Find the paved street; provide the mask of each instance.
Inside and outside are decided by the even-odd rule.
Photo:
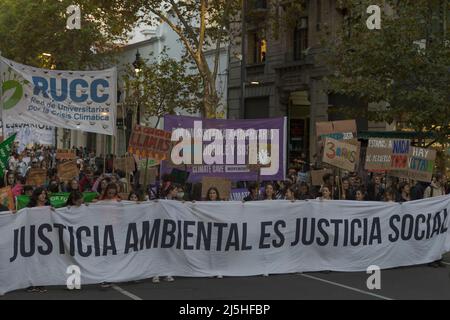
[[[450,255],[445,257],[446,267],[436,269],[425,266],[419,266],[381,271],[381,277],[382,289],[371,291],[366,288],[366,281],[369,275],[362,273],[314,273],[281,275],[266,277],[230,278],[218,279],[178,278],[172,283],[162,282],[158,284],[153,284],[150,279],[139,283],[128,283],[118,284],[108,289],[102,289],[98,286],[84,286],[81,291],[69,291],[62,287],[49,287],[47,293],[28,293],[23,290],[10,293],[0,298],[0,300],[13,300],[17,299],[36,300],[132,300],[273,300],[302,300],[321,299],[368,300],[403,299],[450,300]]]

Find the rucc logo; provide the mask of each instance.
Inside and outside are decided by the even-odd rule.
[[[21,100],[23,96],[24,90],[23,92],[23,87],[21,83],[15,80],[10,80],[3,82],[2,87],[3,96],[2,99],[3,99],[8,96],[9,92],[10,91],[14,91],[6,101],[5,100],[3,105],[5,110],[7,110],[12,108],[16,106]]]

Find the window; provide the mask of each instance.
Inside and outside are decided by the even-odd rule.
[[[255,32],[251,32],[248,36],[248,59],[247,63],[250,64],[258,64],[265,63],[266,57],[267,48],[267,44],[266,40],[262,38]]]
[[[303,56],[303,52],[308,48],[308,18],[304,17],[306,18],[301,18],[299,22],[294,30],[294,60],[301,60]]]

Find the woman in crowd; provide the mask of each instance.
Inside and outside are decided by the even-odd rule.
[[[98,187],[96,187],[94,191],[98,192],[99,194],[103,194],[103,193],[106,189],[109,184],[111,183],[111,179],[107,177],[103,177],[99,182]]]
[[[288,200],[293,202],[296,201],[295,190],[293,186],[288,186],[290,187],[287,187],[285,195],[285,200]]]
[[[70,193],[74,191],[80,191],[80,187],[78,179],[74,178],[73,178],[69,183],[65,189],[66,192]]]
[[[358,188],[357,190],[356,188],[355,195],[355,200],[358,201],[364,201],[366,200],[366,196],[365,192],[362,188]]]
[[[47,191],[43,188],[40,187],[35,189],[32,193],[30,201],[27,207],[29,208],[40,207],[49,206],[50,204],[48,197]]]
[[[207,192],[206,201],[220,201],[220,195],[218,189],[214,187],[210,187]]]
[[[443,180],[441,175],[437,174],[432,177],[432,181],[430,185],[426,188],[424,194],[424,198],[428,198],[441,196],[446,194],[445,188],[443,184]]]
[[[256,201],[260,200],[259,192],[259,188],[258,184],[255,183],[251,183],[248,188],[249,194],[248,196],[243,199],[244,202],[251,201]]]
[[[316,199],[323,201],[324,200],[332,200],[331,192],[332,188],[331,186],[327,185],[323,185],[320,192],[321,192],[321,196]]]
[[[177,186],[176,186],[172,184],[167,188],[165,192],[166,194],[167,195],[163,196],[163,199],[168,200],[176,200],[177,196],[178,190]]]
[[[304,182],[303,181],[300,185],[298,194],[297,198],[300,200],[307,200],[312,198],[310,192],[308,184]]]
[[[128,195],[128,200],[131,201],[137,202],[141,202],[145,201],[144,198],[143,192],[139,190],[138,191],[134,191],[130,192],[129,197]]]
[[[186,199],[186,194],[185,190],[183,186],[179,185],[178,187],[177,185],[177,193],[176,200],[179,201],[185,201]]]
[[[76,190],[75,190],[71,192],[68,199],[67,204],[68,207],[74,206],[75,207],[79,207],[84,204],[84,199],[83,195],[80,191]]]
[[[350,189],[350,183],[348,178],[342,178],[341,183],[341,200],[353,200],[354,198]]]
[[[23,186],[17,178],[16,174],[13,172],[9,172],[7,175],[7,186],[10,186],[14,197],[16,197],[22,194],[23,188]]]
[[[264,192],[264,200],[276,200],[276,196],[273,184],[269,183],[267,184],[266,184]]]
[[[121,201],[121,198],[120,198],[117,186],[115,183],[109,183],[108,185],[100,197],[100,199],[98,200],[105,201]]]
[[[399,187],[399,193],[397,198],[397,202],[401,203],[411,201],[410,191],[410,187],[409,183],[405,182],[402,182]]]
[[[395,202],[396,197],[395,194],[396,194],[394,190],[390,188],[389,188],[385,191],[384,196],[384,201],[387,202]]]

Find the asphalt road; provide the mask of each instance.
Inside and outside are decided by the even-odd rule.
[[[369,290],[366,285],[369,275],[364,273],[312,273],[281,275],[266,277],[230,278],[217,279],[209,278],[176,278],[175,282],[162,282],[154,285],[149,279],[138,283],[126,283],[116,284],[111,288],[103,289],[98,286],[85,286],[80,290],[70,291],[63,287],[48,287],[48,293],[28,293],[22,290],[6,294],[0,300],[151,300],[311,300],[315,299],[332,300],[402,300],[406,299],[421,300],[450,300],[450,254],[445,257],[446,268],[433,268],[426,266],[414,266],[381,271],[381,290]]]

